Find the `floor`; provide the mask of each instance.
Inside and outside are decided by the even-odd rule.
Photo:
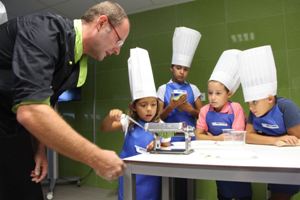
[[[117,191],[101,189],[96,187],[92,187],[82,186],[78,187],[75,183],[70,185],[56,185],[54,190],[53,195],[50,193],[48,193],[48,187],[44,187],[45,199],[46,200],[52,200],[50,199],[57,200],[108,200],[117,200]]]

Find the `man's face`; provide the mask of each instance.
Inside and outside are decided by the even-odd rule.
[[[95,59],[101,62],[104,58],[113,54],[118,55],[120,52],[121,48],[127,37],[129,33],[129,21],[125,18],[121,24],[117,26],[113,26],[108,19],[107,17],[106,19],[108,20],[104,20],[104,22],[100,21],[102,25],[100,29],[100,23],[99,26],[98,33],[95,38],[92,44],[90,45],[92,46],[91,51],[91,56]]]
[[[173,76],[173,80],[174,82],[183,83],[186,79],[188,75],[189,69],[190,68],[178,65],[174,65],[171,67],[171,71]]]

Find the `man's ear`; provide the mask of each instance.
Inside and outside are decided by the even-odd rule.
[[[99,24],[101,28],[101,26],[104,26],[102,25],[108,21],[108,17],[105,15],[100,15],[97,20],[97,24]]]
[[[228,98],[230,98],[234,95],[233,94],[230,90],[228,93]]]

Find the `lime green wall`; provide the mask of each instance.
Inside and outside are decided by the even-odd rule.
[[[126,111],[130,98],[127,69],[127,61],[130,48],[139,47],[147,49],[150,55],[156,86],[163,84],[171,78],[169,69],[172,53],[172,37],[175,26],[184,26],[196,29],[201,32],[202,37],[194,58],[188,80],[198,86],[201,91],[206,93],[206,87],[207,81],[219,57],[224,50],[232,48],[245,49],[268,44],[272,45],[276,62],[278,79],[278,95],[293,99],[300,106],[300,28],[300,0],[197,0],[192,2],[136,14],[130,16],[131,24],[131,32],[119,56],[113,56],[100,63],[90,61],[88,78],[83,90],[83,99],[79,102],[64,104],[59,105],[60,113],[75,113],[75,118],[65,117],[78,131],[91,140],[93,140],[93,121],[95,115],[96,143],[101,147],[119,152],[122,146],[123,133],[103,133],[98,130],[99,123],[109,110],[117,107]],[[90,168],[61,156],[60,161],[60,172],[62,176],[85,176]],[[215,195],[214,181],[198,181],[198,197],[204,199],[214,199]],[[108,183],[92,173],[85,180],[85,184],[107,188],[117,188],[117,182]],[[265,184],[253,184],[255,199],[262,199],[265,195]],[[248,113],[243,100],[240,88],[232,100],[240,102]]]

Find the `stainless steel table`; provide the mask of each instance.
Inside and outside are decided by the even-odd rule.
[[[135,174],[141,174],[163,176],[162,191],[162,199],[169,200],[169,177],[174,177],[194,179],[213,180],[243,181],[248,182],[274,183],[287,184],[300,184],[300,147],[280,147],[261,145],[235,145],[224,142],[204,141],[193,141],[192,148],[196,151],[191,154],[187,155],[144,154],[142,154],[125,159],[127,167],[124,176],[124,200],[135,200]],[[179,148],[181,144],[177,143],[174,148]]]

